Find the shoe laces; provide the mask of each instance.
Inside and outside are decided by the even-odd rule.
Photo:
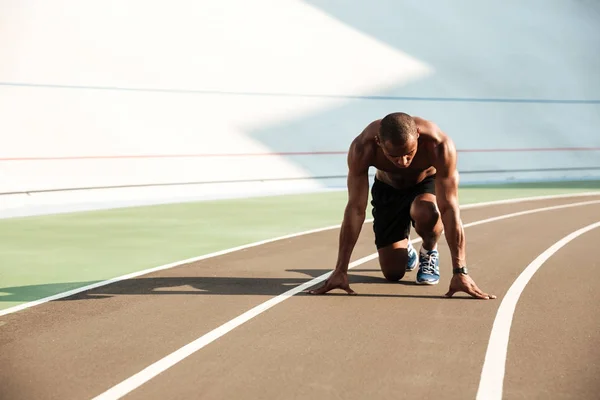
[[[436,274],[436,268],[438,257],[437,252],[429,252],[427,255],[420,253],[420,259],[421,269],[423,273],[430,274]]]

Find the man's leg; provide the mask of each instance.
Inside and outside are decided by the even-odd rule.
[[[398,281],[403,278],[406,271],[416,268],[418,261],[418,255],[413,246],[408,244],[408,240],[411,227],[410,208],[414,195],[405,191],[399,191],[384,183],[375,179],[372,191],[372,199],[374,221],[373,228],[375,235],[375,242],[379,256],[379,263],[384,277],[390,281]]]
[[[389,281],[398,281],[403,278],[408,264],[408,253],[407,249],[408,239],[404,239],[387,246],[378,249],[380,267],[385,278]]]
[[[437,244],[443,230],[443,226],[436,202],[435,195],[430,193],[425,193],[416,197],[411,206],[410,213],[417,233],[423,240],[422,248],[419,255],[419,270],[417,274],[416,282],[420,284],[437,284],[439,281],[439,255],[437,249]]]
[[[440,236],[443,230],[443,226],[437,205],[435,195],[430,193],[425,193],[416,197],[411,205],[410,214],[415,225],[415,229],[418,235],[423,239],[423,243],[422,247],[426,250],[432,250],[436,248]]]

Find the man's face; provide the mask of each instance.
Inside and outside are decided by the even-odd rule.
[[[405,168],[409,167],[417,151],[418,145],[418,141],[415,137],[402,145],[395,145],[388,141],[382,142],[378,136],[377,144],[381,147],[384,154],[387,158],[397,166],[401,168]]]

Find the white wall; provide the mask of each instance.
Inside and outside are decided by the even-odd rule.
[[[390,1],[260,0],[178,1],[0,0],[0,193],[110,186],[341,176],[346,172],[345,155],[230,156],[208,157],[200,155],[329,151],[344,151],[354,136],[369,122],[397,109],[435,120],[453,137],[461,149],[564,147],[599,147],[600,97],[600,35],[598,6],[592,1],[558,0],[496,3],[471,1],[449,2]],[[254,190],[307,190],[344,185],[343,178],[234,185],[192,185],[126,190],[57,193],[29,196],[0,196],[0,209],[30,204],[124,200],[131,201],[235,195]],[[553,169],[600,167],[598,151],[516,153],[461,153],[460,170]],[[463,174],[463,182],[599,177],[599,169],[483,174]],[[489,102],[493,98],[551,100],[558,102]],[[562,100],[581,100],[585,102],[566,105]],[[116,156],[159,156],[163,157],[110,158]],[[440,97],[458,98],[454,101],[436,101]]]

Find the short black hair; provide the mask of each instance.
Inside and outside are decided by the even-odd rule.
[[[382,142],[390,142],[394,145],[403,145],[412,139],[416,139],[417,131],[416,125],[412,117],[405,113],[397,112],[386,115],[381,121],[379,134]]]

